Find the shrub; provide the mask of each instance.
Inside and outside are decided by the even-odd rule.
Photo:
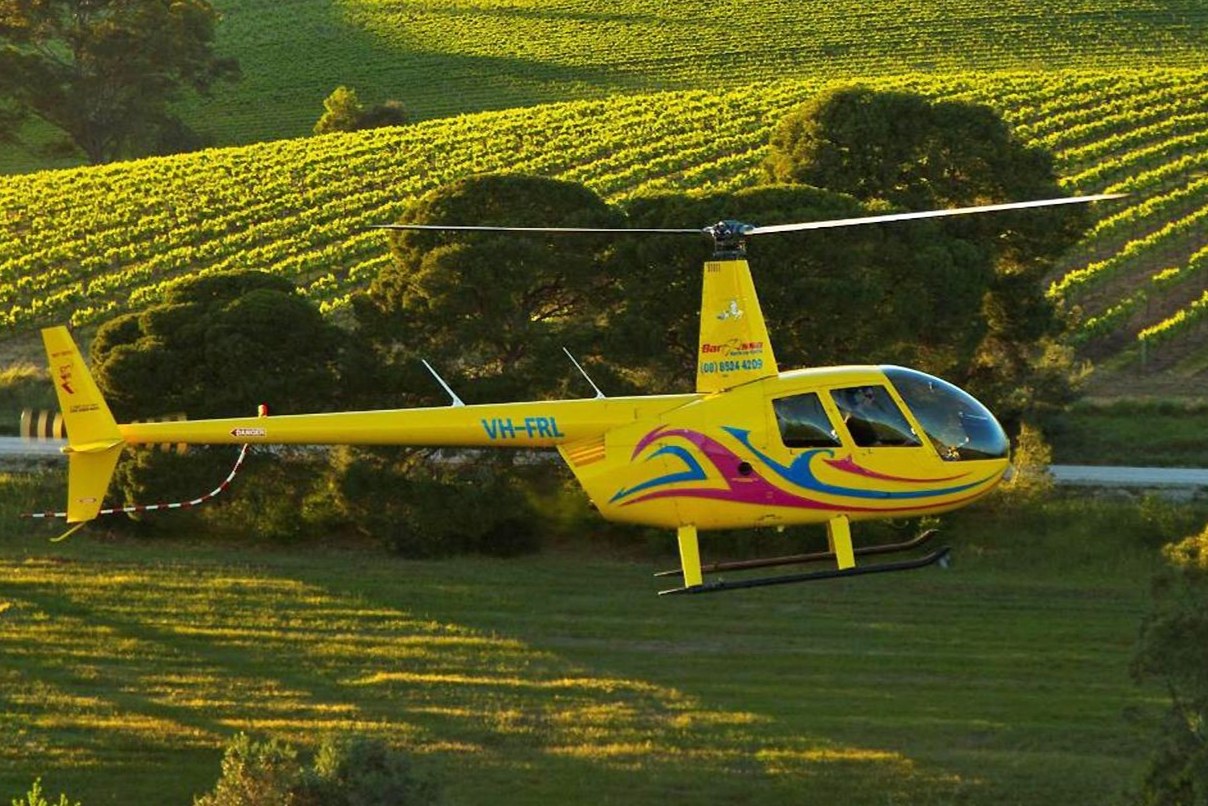
[[[37,778],[33,783],[28,794],[23,798],[11,800],[12,806],[72,806],[68,799],[66,794],[61,793],[57,803],[52,803],[45,798],[42,792],[41,783],[41,779]],[[80,802],[76,802],[73,806],[80,806]]]
[[[435,803],[438,799],[438,788],[431,779],[416,774],[409,759],[380,739],[358,736],[342,738],[329,738],[321,746],[312,769],[306,772],[298,789],[296,803],[303,806],[401,806]]]
[[[428,778],[415,773],[408,758],[379,739],[359,736],[329,738],[322,743],[312,766],[307,769],[298,763],[296,749],[275,739],[257,743],[241,732],[227,746],[222,763],[222,774],[213,791],[195,799],[195,806],[397,806],[434,803],[439,799],[438,787]]]
[[[388,100],[380,104],[374,105],[364,110],[359,121],[359,129],[366,129],[404,125],[407,121],[407,113],[402,102],[395,100]]]
[[[116,506],[148,505],[191,500],[215,488],[229,471],[235,457],[230,448],[191,447],[187,454],[164,451],[157,448],[126,448],[116,468],[110,488],[111,500],[106,503]],[[114,523],[132,522],[153,526],[162,518],[170,520],[174,529],[190,530],[200,526],[203,510],[182,509],[161,513],[136,513],[118,518]]]
[[[406,111],[402,103],[396,100],[390,100],[367,108],[362,105],[355,90],[344,86],[339,86],[324,101],[324,112],[313,128],[314,135],[336,132],[349,132],[382,127],[404,125],[407,121]]]
[[[282,543],[295,542],[305,537],[311,524],[305,502],[324,472],[319,462],[300,451],[282,451],[276,448],[268,452],[262,450],[249,452],[238,477],[215,503],[202,509],[202,519],[218,533],[253,536],[258,539]],[[212,482],[217,483],[223,476],[217,476]],[[211,486],[197,492],[208,492]]]
[[[230,742],[224,752],[221,775],[213,791],[196,799],[195,806],[276,806],[290,802],[291,794],[301,779],[302,770],[297,761],[297,752],[293,748],[274,739],[263,742],[255,742],[244,733],[239,733]]]
[[[354,131],[358,128],[357,123],[364,110],[355,90],[344,86],[338,86],[324,101],[324,112],[313,128],[314,135],[345,131]]]
[[[1054,481],[1048,467],[1052,464],[1052,452],[1040,429],[1025,420],[1021,425],[1012,459],[1014,474],[1007,487],[1007,494],[1024,498],[1034,498],[1045,495],[1052,491]]]

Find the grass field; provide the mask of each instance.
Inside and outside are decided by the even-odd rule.
[[[1135,507],[1095,510],[1067,501],[1034,516],[982,509],[948,524],[958,559],[955,568],[696,598],[659,599],[648,573],[671,558],[622,559],[568,549],[526,559],[411,562],[366,553],[107,539],[95,532],[52,547],[41,530],[6,530],[0,546],[0,797],[22,793],[36,775],[88,804],[140,802],[186,803],[216,780],[221,746],[237,730],[282,737],[307,748],[328,732],[375,733],[412,750],[454,803],[740,802],[745,803],[1104,803],[1134,784],[1146,757],[1146,728],[1163,701],[1160,692],[1135,687],[1126,673],[1153,565]],[[8,478],[11,493],[24,493],[30,477]]]

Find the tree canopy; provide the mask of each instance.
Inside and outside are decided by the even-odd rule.
[[[394,363],[411,378],[405,388],[432,388],[418,359],[431,359],[467,400],[498,401],[564,393],[577,378],[561,350],[563,346],[575,351],[593,342],[610,293],[603,262],[611,242],[597,238],[403,231],[391,234],[395,262],[382,271],[367,291],[353,301],[365,337],[385,347]],[[589,190],[575,183],[522,175],[472,177],[438,189],[419,200],[404,217],[403,222],[511,226],[598,227],[620,226],[624,219]]]
[[[171,287],[161,304],[111,320],[99,328],[90,349],[96,382],[119,418],[156,416],[181,410],[193,418],[252,415],[261,401],[281,413],[297,413],[328,408],[340,394],[338,366],[343,334],[325,320],[311,303],[296,294],[289,280],[260,272],[233,272],[191,278]]]
[[[961,101],[932,101],[914,94],[857,87],[832,90],[793,110],[773,131],[766,168],[773,181],[805,183],[852,195],[863,201],[880,200],[910,211],[1067,196],[1058,183],[1052,156],[1042,148],[1026,146],[1016,138],[999,114],[987,106]],[[1086,211],[1076,206],[1038,211],[1021,211],[948,220],[945,228],[994,243],[1000,273],[1026,273],[1033,276],[1050,270],[1053,260],[1078,239],[1086,223]]]
[[[302,413],[346,406],[348,378],[341,372],[348,336],[323,318],[315,306],[297,294],[289,280],[261,272],[243,271],[193,277],[171,286],[162,302],[140,313],[116,317],[100,327],[90,346],[94,378],[119,420],[148,419],[184,412],[190,419],[255,415],[259,403],[267,403],[272,414]],[[217,509],[204,508],[193,515],[222,529],[236,529],[275,539],[292,539],[303,526],[300,512],[311,485],[306,474],[281,461],[278,451],[248,456],[255,483],[236,486]],[[200,447],[182,455],[156,450],[131,451],[117,467],[113,486],[126,503],[186,500],[212,487],[229,467],[234,454],[228,449]]]
[[[756,237],[747,245],[756,283],[778,358],[785,367],[852,362],[901,362],[953,377],[986,333],[980,302],[994,276],[987,250],[945,233],[932,223],[910,228],[868,227]],[[700,263],[709,256],[709,244],[682,239],[645,238],[625,241],[615,250],[612,273],[619,286],[618,301],[603,337],[610,353],[630,366],[643,367],[661,391],[690,388],[695,372],[700,296]],[[751,188],[739,192],[689,196],[672,194],[637,199],[627,208],[633,227],[680,227],[717,220],[739,211],[751,223],[765,225],[875,214],[884,205],[864,204],[847,195],[799,184]]]
[[[205,0],[0,0],[0,100],[6,104],[0,115],[9,119],[11,131],[14,116],[39,118],[65,134],[67,143],[81,150],[92,164],[107,162],[127,154],[160,153],[194,145],[200,140],[172,111],[170,104],[187,88],[205,95],[217,81],[238,77],[237,62],[216,55],[212,46],[219,13]]]
[[[560,352],[565,345],[590,365],[611,391],[671,392],[691,388],[699,323],[700,263],[710,255],[707,239],[657,236],[611,238],[404,231],[393,234],[394,261],[353,304],[364,336],[384,348],[383,357],[398,370],[392,388],[432,391],[414,402],[439,403],[443,398],[418,360],[430,358],[468,400],[494,401],[581,394],[586,391]],[[1011,423],[1039,397],[1061,396],[1065,354],[1042,341],[1056,321],[1030,270],[1018,270],[1016,247],[993,235],[1003,228],[923,221],[753,238],[749,248],[760,296],[779,358],[785,367],[843,363],[901,363],[935,373],[972,389]],[[876,214],[891,208],[892,201],[803,185],[770,185],[732,193],[655,195],[631,200],[624,211],[611,209],[586,188],[570,183],[528,176],[480,176],[430,192],[407,212],[405,222],[532,226],[694,227],[741,213],[751,223],[771,224]],[[1053,260],[1034,240],[1031,261]],[[1049,238],[1048,250],[1065,242]]]
[[[875,90],[863,86],[830,90],[790,112],[773,131],[767,171],[774,180],[812,184],[851,194],[863,200],[878,198],[914,209],[975,204],[1001,198],[1029,198],[1058,192],[1050,155],[1043,149],[1028,147],[1017,140],[999,114],[987,106],[961,101],[934,101],[912,93]]]
[[[961,101],[932,101],[914,94],[849,87],[829,91],[792,111],[774,130],[766,169],[772,180],[810,183],[853,195],[863,201],[880,201],[910,211],[1067,196],[1058,183],[1051,155],[1042,149],[1022,145],[995,110]],[[1087,212],[1078,205],[1057,208],[973,216],[943,221],[938,230],[964,241],[971,249],[988,250],[995,274],[979,306],[987,329],[981,344],[964,368],[964,380],[976,395],[996,404],[999,415],[1009,422],[1046,400],[1059,401],[1068,395],[1071,355],[1054,341],[1062,329],[1058,311],[1043,293],[1042,279],[1086,228]]]

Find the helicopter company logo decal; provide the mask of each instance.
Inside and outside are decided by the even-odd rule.
[[[848,459],[835,460],[833,449],[816,449],[804,452],[789,465],[783,465],[755,448],[750,442],[750,431],[724,426],[723,431],[738,441],[752,456],[746,459],[711,437],[694,430],[659,427],[647,434],[636,446],[632,456],[634,460],[656,440],[679,438],[691,445],[695,451],[680,445],[663,444],[643,461],[662,456],[676,456],[683,462],[684,468],[618,491],[609,502],[627,505],[662,498],[699,498],[741,503],[836,511],[888,512],[925,509],[950,505],[957,502],[949,499],[933,505],[926,500],[968,492],[970,499],[978,494],[972,491],[995,479],[996,473],[965,484],[901,491],[877,490],[828,483],[815,475],[812,465],[816,457],[838,472],[862,478],[876,478],[917,485],[935,485],[960,478],[923,479],[885,476],[863,468]],[[709,481],[712,475],[714,486],[664,489],[669,485],[693,481]],[[807,495],[787,490],[771,482],[755,465],[771,470],[772,476]],[[714,468],[715,474],[707,473],[697,455],[698,451]],[[735,470],[744,464],[752,465],[746,476]],[[818,494],[844,499],[836,502],[821,500]],[[878,501],[895,504],[891,506],[870,505]],[[919,502],[903,506],[896,506],[908,501]],[[724,482],[724,487],[715,486],[717,481]]]
[[[74,395],[76,391],[72,388],[73,376],[73,363],[68,363],[58,367],[58,385],[69,395]]]
[[[725,344],[702,343],[701,348],[701,354],[720,354],[727,358],[731,358],[752,355],[757,355],[763,352],[765,344],[761,341],[744,342],[737,339],[733,339]]]
[[[737,299],[732,299],[727,307],[721,313],[717,314],[717,319],[721,321],[734,320],[742,319],[744,313],[739,307]]]

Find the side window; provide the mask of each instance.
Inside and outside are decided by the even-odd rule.
[[[773,400],[773,406],[782,441],[785,446],[790,448],[835,447],[841,444],[837,436],[817,394],[811,392]]]
[[[921,444],[902,413],[886,389],[881,386],[862,386],[832,390],[831,395],[856,445],[862,447],[885,446],[917,446]]]

